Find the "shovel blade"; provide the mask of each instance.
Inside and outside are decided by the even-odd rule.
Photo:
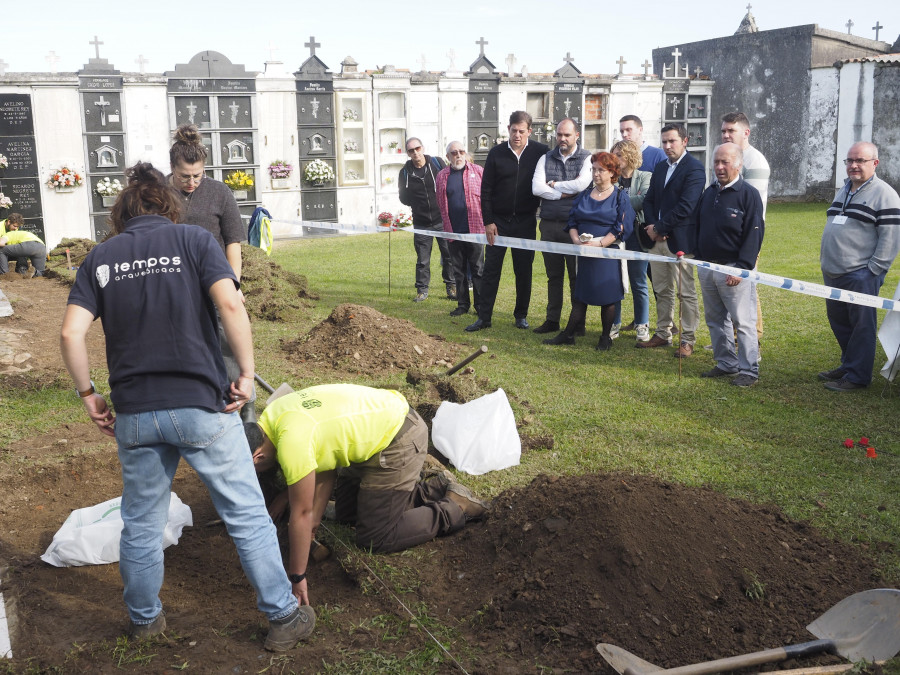
[[[601,643],[596,645],[596,649],[607,662],[612,667],[620,674],[624,674],[626,670],[642,675],[646,675],[663,670],[658,666],[654,665],[619,647],[608,643]]]
[[[292,387],[286,383],[282,383],[266,400],[266,405],[270,405],[274,401],[279,398],[294,391]]]
[[[873,589],[854,594],[841,601],[807,626],[807,630],[818,638],[833,640],[840,655],[855,663],[860,660],[879,661],[893,658],[900,650],[900,589]]]

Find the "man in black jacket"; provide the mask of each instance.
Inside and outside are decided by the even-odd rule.
[[[687,152],[687,133],[683,124],[673,123],[664,126],[661,133],[662,147],[668,159],[657,164],[653,171],[650,186],[644,202],[645,231],[654,244],[648,253],[674,258],[679,251],[692,256],[695,239],[694,209],[703,191],[705,183],[705,171],[703,165]],[[673,353],[676,358],[690,357],[694,351],[695,335],[699,322],[699,308],[692,264],[651,262],[650,267],[654,289],[657,299],[657,326],[655,335],[648,341],[635,343],[638,348],[662,347],[670,344],[674,325],[676,294],[681,302],[683,328],[680,347]]]
[[[497,235],[536,240],[537,223],[535,214],[540,200],[532,194],[532,180],[538,161],[550,149],[545,144],[527,140],[531,132],[532,117],[524,111],[515,111],[510,117],[508,129],[510,140],[491,149],[486,159],[482,181],[481,203],[487,243],[482,283],[482,294],[478,320],[466,327],[465,331],[474,332],[491,326],[492,314],[501,276],[506,247],[494,245]],[[516,283],[515,326],[526,330],[529,326],[526,318],[530,302],[534,251],[514,248],[511,252]]]
[[[414,228],[443,231],[443,224],[436,197],[435,177],[446,165],[442,159],[426,155],[421,140],[411,136],[406,143],[407,154],[410,158],[399,172],[399,200],[411,209]],[[414,234],[414,246],[417,254],[415,286],[417,293],[413,301],[420,302],[428,298],[431,272],[430,267],[434,236]],[[456,287],[452,272],[448,240],[437,237],[441,257],[442,275],[448,298],[456,300],[457,296]]]

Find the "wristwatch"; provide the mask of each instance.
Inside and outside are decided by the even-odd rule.
[[[299,583],[305,579],[306,579],[306,573],[301,574],[288,574],[289,581],[294,584]]]
[[[93,380],[90,380],[90,386],[87,390],[81,391],[76,386],[75,391],[78,396],[82,398],[85,398],[94,394],[95,392],[95,384]]]

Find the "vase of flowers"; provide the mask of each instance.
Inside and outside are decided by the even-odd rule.
[[[245,172],[240,170],[235,170],[226,177],[223,182],[231,189],[236,200],[247,200],[249,188],[253,187],[254,183],[253,177]]]
[[[333,169],[324,161],[320,159],[316,159],[306,165],[304,172],[304,180],[308,183],[316,187],[321,187],[327,182],[331,182],[336,178]]]
[[[101,196],[104,208],[113,206],[118,195],[125,188],[118,179],[111,179],[107,176],[98,181],[95,188],[95,192]]]
[[[0,209],[9,209],[12,205],[12,200],[8,197],[3,194],[5,193],[0,192]]]
[[[8,159],[5,155],[1,154],[0,155],[0,170],[4,169],[8,167]]]
[[[49,178],[46,183],[47,186],[53,188],[58,192],[71,192],[77,187],[83,185],[84,181],[83,175],[67,166],[63,166],[56,170],[51,172]]]
[[[408,227],[412,225],[412,218],[411,214],[406,214],[401,211],[397,215],[394,220],[394,225],[397,227]]]
[[[389,227],[392,225],[394,217],[392,213],[384,211],[378,214],[377,219],[379,225],[383,227]]]
[[[402,152],[401,151],[398,141],[390,141],[388,145],[389,149],[398,153]]]
[[[268,169],[273,189],[286,189],[290,187],[290,177],[293,170],[293,166],[281,160],[276,160],[269,165]]]

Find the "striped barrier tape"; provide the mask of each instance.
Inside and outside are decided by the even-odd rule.
[[[681,261],[688,264],[709,269],[765,285],[811,296],[890,311],[900,311],[900,302],[882,297],[848,291],[816,283],[722,265],[685,257]],[[602,258],[622,260],[642,260],[669,264],[677,262],[677,258],[621,249],[616,247],[608,248],[567,244],[501,236],[497,236],[494,244],[505,247],[594,258]],[[278,223],[346,232],[367,233],[397,231],[486,245],[486,237],[482,234],[462,234],[408,227],[398,228],[393,226],[363,225],[279,219]]]

